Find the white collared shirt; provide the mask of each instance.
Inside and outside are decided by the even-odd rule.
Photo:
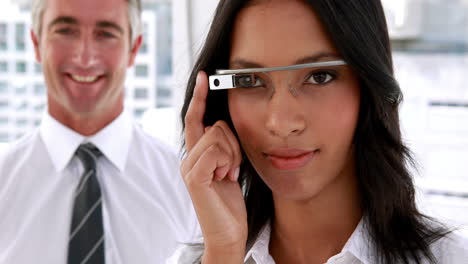
[[[164,263],[165,259],[173,252],[178,243],[189,241],[198,230],[197,220],[187,192],[179,173],[179,160],[175,152],[167,146],[143,132],[139,126],[133,123],[127,113],[123,112],[117,119],[93,136],[85,137],[64,126],[46,113],[40,128],[33,133],[10,145],[5,152],[0,153],[0,264],[61,264],[66,263],[73,202],[73,194],[83,171],[82,163],[73,154],[81,143],[92,142],[105,155],[98,160],[97,173],[103,197],[103,214],[105,238],[105,255],[107,264],[154,264]]]
[[[368,235],[362,219],[340,253],[328,259],[325,264],[375,264],[379,262],[375,256],[373,251],[373,247],[369,242]],[[453,233],[431,245],[432,252],[437,259],[436,263],[441,264],[463,264],[468,263],[468,241],[456,234]],[[269,223],[261,231],[256,240],[245,256],[244,264],[276,264],[269,252],[269,247],[271,228]],[[191,264],[198,263],[203,253],[204,249],[202,245],[203,241],[199,239],[196,243],[181,245],[168,260],[165,264]],[[422,264],[428,264],[428,262],[423,260]]]
[[[364,239],[365,233],[364,234],[362,219],[340,253],[330,258],[325,264],[360,264],[375,263],[370,261],[373,257],[370,251],[365,250],[368,246],[366,240]],[[271,230],[270,224],[267,224],[259,234],[257,239],[245,257],[245,263],[266,264],[274,264],[275,262],[269,252],[269,246]]]

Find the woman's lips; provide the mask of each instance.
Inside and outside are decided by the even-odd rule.
[[[318,152],[319,150],[308,151],[304,150],[296,149],[276,149],[265,154],[275,168],[282,170],[295,170],[305,166]]]

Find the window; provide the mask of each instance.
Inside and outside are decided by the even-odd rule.
[[[25,101],[24,101],[16,107],[16,110],[23,111],[27,109],[28,107],[28,103]]]
[[[16,72],[19,73],[26,73],[27,69],[26,62],[17,62],[16,65]]]
[[[145,111],[145,109],[137,108],[134,110],[134,116],[137,118],[141,118],[143,115]]]
[[[45,104],[43,103],[41,104],[35,105],[34,107],[34,111],[37,112],[43,112],[43,111],[45,108]]]
[[[135,88],[134,95],[135,99],[147,99],[148,97],[148,90],[147,88],[139,87],[137,88]]]
[[[3,51],[7,50],[8,46],[7,45],[7,34],[8,36],[7,28],[7,24],[5,23],[0,23],[0,51]]]
[[[135,75],[138,77],[147,77],[148,75],[148,67],[149,66],[145,65],[139,64],[141,65],[136,65],[135,68]]]
[[[139,50],[139,53],[142,54],[146,54],[148,51],[148,46],[146,42],[147,41],[143,41],[143,42]]]
[[[451,220],[458,223],[468,224],[468,213],[460,213],[468,211],[468,174],[465,173],[468,168],[465,158],[468,154],[468,145],[465,122],[460,122],[468,117],[468,108],[466,108],[468,87],[465,81],[465,76],[468,71],[468,18],[468,6],[466,0],[453,0],[407,1],[383,0],[392,46],[395,75],[405,98],[400,107],[400,121],[402,125],[403,137],[413,151],[419,169],[412,171],[416,177],[424,181],[415,181],[421,191],[420,205],[424,213],[437,218]],[[464,230],[468,235],[468,227]]]
[[[167,89],[159,89],[157,92],[157,96],[161,98],[170,98],[171,94],[171,90]]]
[[[15,25],[16,37],[16,50],[19,51],[24,51],[25,49],[25,37],[26,39],[25,28],[26,28],[24,23],[18,23]]]
[[[8,72],[8,62],[4,61],[0,61],[0,73],[3,73]]]
[[[45,94],[45,86],[43,84],[37,83],[35,84],[34,85],[34,94],[38,96],[41,96]]]
[[[0,94],[4,94],[8,92],[8,84],[5,82],[0,82]]]
[[[139,50],[139,53],[142,54],[146,54],[148,52],[147,35],[147,30],[148,26],[147,23],[144,23],[143,37],[143,41],[141,46]]]
[[[20,86],[22,87],[16,87],[15,92],[16,94],[21,95],[26,93],[26,87],[24,86]]]
[[[8,124],[9,120],[7,117],[0,117],[0,124],[4,124],[2,125]]]
[[[9,140],[9,136],[8,133],[3,133],[5,132],[1,133],[0,134],[0,141],[5,142]]]
[[[7,100],[4,100],[0,101],[0,109],[4,109],[8,107],[9,106],[9,102]]]
[[[26,126],[28,122],[27,119],[20,119],[16,120],[16,125],[20,127],[22,127]]]
[[[42,73],[42,68],[41,64],[35,63],[34,65],[34,69],[35,73]]]

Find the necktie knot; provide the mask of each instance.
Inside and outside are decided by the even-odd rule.
[[[98,158],[103,155],[102,153],[94,144],[90,143],[85,143],[87,144],[81,144],[78,148],[75,154],[80,160],[85,168],[85,170],[88,170],[96,167],[97,161]]]

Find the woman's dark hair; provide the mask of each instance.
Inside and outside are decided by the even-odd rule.
[[[431,244],[449,232],[435,221],[419,212],[415,203],[415,188],[407,166],[414,164],[409,149],[403,144],[400,131],[398,107],[402,99],[402,93],[394,77],[390,43],[385,17],[380,0],[310,0],[305,1],[313,8],[325,27],[338,52],[358,76],[361,84],[361,101],[359,117],[354,139],[357,176],[365,217],[365,221],[371,242],[375,245],[375,255],[380,257],[379,263],[421,263],[424,258],[435,263],[435,258],[429,249]],[[229,68],[230,47],[233,25],[239,11],[252,1],[240,0],[220,0],[208,36],[190,76],[181,115],[183,124],[193,93],[197,73],[202,70],[213,75],[215,70]],[[245,191],[245,197],[248,219],[248,245],[253,242],[262,228],[274,214],[273,200],[271,191],[258,175],[247,158],[243,159],[239,181]],[[227,91],[209,91],[204,122],[206,126],[214,124],[218,120],[225,120],[235,132],[228,109]]]

